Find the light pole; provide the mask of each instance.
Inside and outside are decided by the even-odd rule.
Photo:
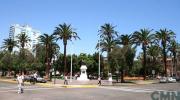
[[[70,75],[70,82],[72,82],[72,58],[73,50],[71,50],[71,62]],[[73,49],[73,42],[71,48]]]
[[[56,84],[56,67],[57,67],[55,63],[56,63],[57,59],[57,57],[56,55],[53,61],[54,73],[54,84]]]
[[[99,38],[99,42],[98,40],[99,44],[98,42],[99,48],[99,71],[98,74],[100,79],[100,39]]]

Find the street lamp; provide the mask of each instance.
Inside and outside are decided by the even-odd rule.
[[[55,63],[56,60],[57,62],[57,57],[56,55],[53,61],[54,73],[54,84],[56,84],[56,67],[57,67]]]
[[[71,62],[70,75],[70,82],[72,82],[72,58],[73,50],[71,50]],[[71,48],[73,49],[73,41],[72,44]]]
[[[99,38],[99,42],[98,40],[99,44],[98,42],[99,48],[99,71],[98,74],[100,79],[100,39]]]

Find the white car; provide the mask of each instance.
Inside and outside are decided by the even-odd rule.
[[[159,79],[160,83],[167,83],[168,81],[167,82],[167,77],[162,77]]]
[[[37,76],[36,81],[42,83],[46,83],[47,82],[44,78],[40,77],[38,77]]]
[[[176,83],[176,79],[172,77],[167,77],[167,81],[171,83]]]

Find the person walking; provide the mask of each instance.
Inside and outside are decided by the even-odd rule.
[[[24,76],[23,75],[19,73],[18,77],[17,75],[18,87],[18,92],[19,94],[24,92],[23,88],[24,82]]]
[[[64,77],[64,85],[68,85],[68,82],[66,74]]]
[[[101,77],[99,77],[98,80],[98,85],[101,85]]]
[[[33,75],[33,83],[34,85],[37,81],[37,77],[38,75],[36,71]]]

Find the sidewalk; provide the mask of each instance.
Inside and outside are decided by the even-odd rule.
[[[68,81],[68,85],[64,85],[64,80],[57,79],[54,81],[53,79],[52,82],[42,83],[36,83],[36,85],[45,87],[49,87],[64,88],[96,88],[100,86],[97,83],[99,82],[96,80],[82,81],[72,80],[72,81],[71,83],[69,79]],[[157,80],[138,80],[132,81],[129,83],[118,83],[110,82],[107,80],[102,80],[102,86],[130,86],[141,85],[145,85],[157,83]],[[17,84],[17,81],[14,79],[4,79],[0,78],[0,81],[5,82]],[[31,85],[30,82],[25,82],[25,85]],[[55,85],[54,83],[55,81]]]
[[[98,83],[94,83],[97,81],[88,81],[80,82],[76,80],[74,80],[71,82],[68,81],[68,85],[64,85],[64,80],[60,80],[56,79],[56,81],[54,85],[54,80],[51,81],[53,82],[49,82],[49,81],[46,83],[36,83],[35,85],[41,86],[44,87],[49,87],[64,88],[62,87],[67,88],[95,88],[99,86],[99,85],[96,84]],[[14,79],[4,79],[0,78],[0,82],[6,82],[10,83],[17,84],[17,81]],[[27,85],[31,85],[30,82],[26,82],[23,84]]]

